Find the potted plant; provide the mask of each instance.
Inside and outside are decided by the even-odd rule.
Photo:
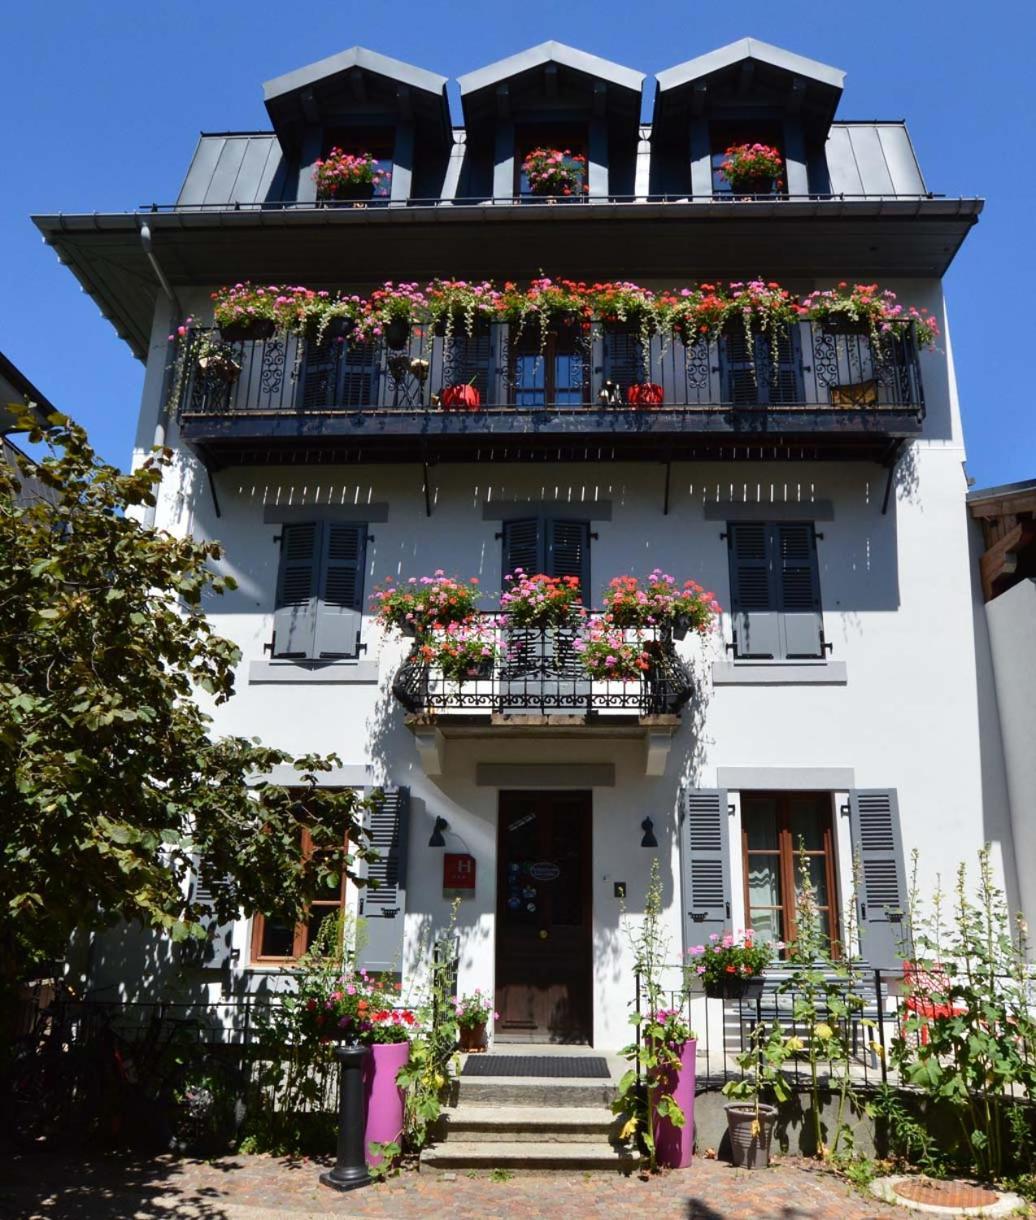
[[[462,1052],[477,1053],[487,1049],[487,1033],[489,1018],[499,1019],[499,1014],[494,1011],[488,997],[482,993],[480,989],[476,989],[473,993],[462,996],[454,1001],[454,1011],[459,1033],[459,1048]]]
[[[419,1031],[420,1022],[411,1010],[391,1007],[387,997],[381,997],[386,1001],[383,1007],[372,1010],[370,1016],[371,1025],[367,1037],[371,1052],[364,1071],[364,1085],[366,1105],[365,1145],[368,1164],[378,1167],[384,1158],[382,1150],[388,1145],[400,1147],[405,1120],[405,1096],[396,1079],[410,1060],[411,1040]]]
[[[542,628],[568,626],[573,622],[581,607],[581,591],[579,577],[552,577],[541,574],[528,574],[521,568],[516,568],[515,572],[504,577],[506,589],[501,596],[501,609],[507,613],[507,626],[518,628]]]
[[[729,1080],[722,1088],[723,1094],[736,1100],[725,1106],[732,1161],[735,1166],[750,1169],[768,1167],[773,1131],[778,1113],[777,1107],[760,1101],[763,1088],[771,1091],[779,1103],[787,1101],[791,1093],[782,1066],[789,1055],[802,1048],[802,1039],[794,1036],[785,1036],[779,1022],[775,1021],[771,1024],[760,1022],[753,1028],[748,1048],[736,1057],[742,1072],[741,1080]]]
[[[435,334],[449,341],[455,333],[465,333],[469,338],[497,318],[497,304],[500,295],[490,280],[473,283],[462,280],[434,279],[425,289],[428,312]]]
[[[684,288],[661,293],[655,298],[654,307],[657,328],[666,336],[678,338],[687,348],[699,341],[713,339],[720,334],[731,312],[731,300],[726,290],[718,285],[705,283],[696,288]]]
[[[222,382],[233,383],[241,373],[241,365],[232,346],[220,338],[216,338],[211,332],[205,331],[198,337],[195,348],[195,354],[197,366],[205,376]]]
[[[481,409],[481,392],[473,383],[476,378],[472,377],[470,381],[463,385],[454,385],[443,387],[438,397],[438,402],[442,409],[447,410],[457,409],[471,411],[477,411]]]
[[[654,293],[633,283],[621,281],[593,283],[587,291],[586,298],[594,315],[606,330],[637,332],[642,339],[649,338],[656,328],[656,317],[654,305]]]
[[[519,337],[528,326],[535,325],[538,329],[540,352],[544,353],[549,335],[589,330],[591,322],[591,311],[585,295],[586,285],[568,280],[556,280],[542,276],[532,281],[528,289],[523,290],[513,283],[505,283],[497,304],[498,318],[513,325],[515,338]]]
[[[499,655],[495,634],[490,626],[483,622],[468,622],[452,623],[423,637],[418,647],[418,656],[428,665],[440,671],[444,679],[458,683],[490,677]]]
[[[641,1037],[651,1043],[654,1067],[650,1069],[649,1088],[653,1091],[654,1144],[657,1161],[661,1166],[676,1169],[689,1167],[692,1159],[694,1139],[693,1121],[696,1077],[696,1036],[685,1019],[682,1008],[657,1009],[641,1024]]]
[[[578,197],[587,192],[586,173],[586,157],[567,149],[544,147],[533,148],[523,159],[521,169],[528,183],[530,193],[540,197],[561,198]]]
[[[912,328],[919,348],[929,348],[934,346],[939,337],[938,321],[924,308],[904,307],[898,301],[895,293],[890,290],[881,290],[877,284],[849,284],[843,280],[833,289],[813,291],[801,300],[798,309],[799,315],[819,324],[824,332],[832,335],[867,334],[876,346],[884,335],[903,336]]]
[[[704,984],[706,997],[733,999],[761,993],[763,971],[771,960],[774,951],[784,947],[780,942],[768,943],[757,940],[751,929],[737,935],[712,933],[707,943],[688,949],[687,954],[694,961],[687,964]]]
[[[370,599],[377,620],[386,630],[397,630],[406,637],[421,638],[433,629],[470,622],[474,617],[480,592],[478,577],[465,582],[445,575],[443,569],[437,569],[431,577],[411,577],[399,584],[387,576],[384,587],[376,588]]]
[[[365,152],[354,154],[345,153],[341,148],[334,146],[325,158],[316,161],[313,176],[317,189],[317,201],[363,200],[372,198],[376,190],[383,186],[391,177],[390,172],[380,168],[372,154]]]
[[[630,682],[642,680],[651,667],[651,656],[638,632],[630,640],[623,629],[617,627],[606,617],[592,620],[588,629],[573,645],[585,673],[593,680]]]
[[[720,174],[731,186],[733,192],[754,195],[770,194],[776,186],[779,191],[782,187],[781,174],[783,170],[783,159],[777,149],[761,143],[742,143],[728,147],[725,154],[726,158],[720,167]]]
[[[224,342],[268,339],[274,334],[278,323],[278,312],[289,301],[279,286],[254,286],[249,283],[238,283],[230,287],[222,287],[212,294],[214,319]]]
[[[683,639],[691,629],[704,635],[711,629],[721,608],[711,592],[707,592],[694,580],[686,580],[681,587],[672,576],[657,568],[652,571],[642,587],[637,577],[626,575],[613,578],[604,596],[605,610],[615,626],[627,628],[668,627],[675,639]]]
[[[396,284],[390,281],[371,293],[360,328],[365,334],[375,337],[383,337],[389,349],[400,350],[406,347],[413,327],[427,322],[429,317],[427,297],[418,284],[412,282]]]

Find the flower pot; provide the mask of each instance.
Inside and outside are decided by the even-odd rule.
[[[655,383],[645,382],[630,385],[627,389],[627,404],[633,407],[653,407],[662,405],[664,398],[664,391],[662,386]]]
[[[463,669],[443,669],[443,676],[445,680],[461,683],[476,680],[484,680],[492,677],[493,669],[493,658],[484,658],[476,664],[468,666]]]
[[[869,335],[871,331],[870,324],[866,321],[855,321],[851,319],[842,319],[835,317],[822,319],[820,324],[822,332],[827,335],[835,336],[848,335]]]
[[[725,1105],[733,1166],[751,1169],[768,1167],[773,1130],[778,1112],[776,1107],[768,1105],[759,1105],[757,1118],[755,1105],[750,1103],[735,1103]]]
[[[677,1049],[681,1064],[660,1069],[652,1087],[663,1093],[671,1094],[684,1114],[685,1124],[678,1128],[667,1118],[656,1115],[653,1132],[658,1163],[662,1166],[675,1169],[686,1168],[691,1164],[694,1140],[694,1111],[696,1068],[696,1040],[690,1038]]]
[[[736,195],[768,195],[772,193],[774,182],[774,177],[765,175],[746,178],[731,182],[731,192]]]
[[[335,185],[333,189],[322,195],[319,202],[328,202],[368,200],[374,196],[374,182],[342,182]]]
[[[401,1067],[408,1062],[410,1049],[409,1041],[394,1043],[374,1044],[364,1066],[363,1075],[366,1109],[365,1143],[368,1165],[378,1165],[383,1158],[370,1152],[370,1143],[400,1143],[404,1121],[404,1100],[402,1091],[396,1083],[396,1077]]]
[[[411,327],[410,321],[400,318],[392,318],[383,326],[383,335],[385,342],[389,348],[397,351],[403,349],[408,343]]]
[[[200,357],[197,362],[199,369],[208,377],[230,383],[236,380],[242,370],[240,364],[228,355],[214,354]]]
[[[709,998],[736,999],[757,999],[762,995],[763,979],[760,975],[748,978],[732,976],[731,977],[705,983],[705,995]]]
[[[461,409],[459,410],[477,411],[481,409],[481,394],[477,387],[465,384],[445,387],[441,392],[440,399],[442,409],[446,410]]]
[[[356,328],[356,320],[346,315],[338,315],[330,318],[323,330],[323,343],[347,339]],[[307,321],[304,333],[304,337],[308,343],[316,343],[321,333],[320,320],[315,318]]]
[[[577,335],[582,331],[583,320],[580,315],[570,314],[554,314],[549,318],[547,330],[557,336],[570,336]]]
[[[692,620],[690,615],[686,614],[678,614],[673,617],[672,624],[672,635],[674,640],[681,640],[685,639],[692,625]]]
[[[462,310],[455,310],[451,312],[450,323],[450,332],[455,337],[462,336],[467,337],[467,314]],[[485,334],[488,330],[489,323],[483,316],[476,316],[473,320],[472,335]],[[433,331],[436,336],[441,338],[446,335],[447,327],[447,320],[445,316],[440,316],[434,324]]]
[[[459,1027],[459,1049],[463,1052],[475,1053],[485,1051],[487,1044],[487,1030],[485,1022],[476,1025]]]
[[[257,341],[271,338],[275,334],[276,325],[273,319],[261,318],[255,318],[246,320],[238,320],[219,327],[221,338],[224,342]]]

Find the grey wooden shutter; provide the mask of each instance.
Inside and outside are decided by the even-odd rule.
[[[638,333],[630,331],[618,331],[607,329],[603,336],[603,365],[604,379],[616,382],[623,389],[623,403],[625,403],[625,390],[632,384],[636,384],[646,380],[643,349]]]
[[[450,364],[450,385],[472,385],[479,390],[483,406],[492,403],[495,398],[495,387],[493,375],[493,336],[488,324],[476,328],[470,337],[463,328],[460,334],[454,334],[451,342],[452,350]]]
[[[722,935],[731,925],[730,835],[727,793],[725,789],[687,789],[683,795],[681,817],[681,884],[682,892],[684,949],[707,942],[711,933]]]
[[[771,529],[763,523],[730,523],[727,528],[730,569],[731,604],[736,657],[747,659],[775,659],[781,655],[780,619],[777,592],[773,569]]]
[[[359,408],[379,406],[380,346],[373,341],[345,342],[340,363],[338,405]]]
[[[359,913],[365,920],[366,942],[357,957],[357,966],[372,972],[400,972],[402,967],[410,793],[408,788],[384,788],[369,813],[367,824],[370,841],[378,853],[378,859],[366,862],[365,873],[369,884],[361,890]]]
[[[321,555],[322,533],[320,522],[282,525],[280,562],[274,620],[274,657],[310,657],[314,655],[318,596],[318,581]]]
[[[341,345],[325,339],[320,345],[310,341],[305,342],[305,354],[301,380],[300,404],[303,410],[318,410],[334,407],[338,396],[337,386]]]
[[[738,319],[728,327],[721,337],[720,346],[724,391],[724,401],[737,405],[753,405],[759,403],[761,390],[757,369],[758,361],[758,341],[755,335],[749,340],[742,322]]]
[[[380,347],[372,341],[354,342],[325,339],[321,344],[307,343],[301,382],[300,402],[303,410],[316,410],[346,407],[364,408],[377,405],[379,380]]]
[[[362,616],[363,582],[367,525],[326,522],[322,529],[323,552],[320,570],[319,603],[317,608],[314,656],[327,659],[358,656]]]
[[[585,605],[591,604],[590,587],[590,531],[588,521],[550,520],[546,523],[546,574],[553,577],[575,576],[579,579],[582,599]]]
[[[503,576],[512,575],[519,567],[528,575],[542,572],[544,567],[543,533],[540,522],[536,517],[506,521],[503,526]]]
[[[749,342],[742,322],[738,320],[729,326],[721,337],[720,349],[726,401],[736,405],[794,404],[803,400],[799,335],[797,327],[783,328],[774,333],[754,334]],[[776,361],[773,352],[773,344],[777,346]]]
[[[765,400],[772,404],[795,404],[804,401],[804,391],[802,383],[802,362],[800,356],[800,333],[797,324],[770,333],[762,342],[760,358],[767,362],[760,368],[760,373],[765,379]],[[777,360],[773,358],[773,344],[777,345]]]
[[[216,911],[215,906],[219,893],[228,883],[226,876],[214,876],[205,864],[204,859],[195,857],[191,886],[191,903],[202,909],[201,922],[207,934],[204,941],[192,940],[183,942],[183,958],[189,964],[211,969],[225,969],[238,958],[238,951],[232,948],[233,921],[221,921]]]
[[[786,523],[772,527],[775,539],[777,577],[781,615],[782,655],[789,659],[815,659],[824,657],[823,623],[815,532],[812,523]]]
[[[858,891],[861,957],[873,968],[889,970],[898,969],[901,956],[909,954],[908,893],[897,794],[895,789],[879,790],[865,789],[850,792],[850,825],[854,858],[859,868]]]

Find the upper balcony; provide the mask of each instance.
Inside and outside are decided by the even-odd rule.
[[[634,330],[595,322],[550,333],[542,342],[538,330],[491,323],[447,339],[428,328],[414,328],[399,349],[381,341],[309,343],[288,335],[232,344],[236,369],[186,367],[177,404],[182,438],[211,466],[296,460],[303,451],[308,461],[613,460],[773,459],[783,456],[885,461],[903,439],[921,434],[924,402],[918,350],[912,331],[875,343],[866,329],[838,329],[802,320],[773,340],[757,333],[750,345],[741,326],[690,342],[653,336],[645,343]]]

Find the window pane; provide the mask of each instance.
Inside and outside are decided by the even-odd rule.
[[[332,918],[338,914],[339,908],[337,904],[326,906],[315,906],[311,908],[307,923],[307,940],[306,945],[307,949],[311,948],[315,943],[321,927],[328,918]]]
[[[798,851],[803,841],[806,851],[820,851],[824,849],[824,829],[826,818],[826,811],[820,808],[817,801],[811,798],[793,798],[789,799],[789,829],[791,834],[793,848]]]
[[[533,406],[542,405],[545,400],[545,359],[537,353],[518,353],[515,357],[514,368],[515,406]]]
[[[776,907],[782,905],[778,864],[779,860],[778,856],[748,856],[748,878],[749,906]]]
[[[781,912],[776,910],[762,910],[751,908],[749,913],[751,927],[758,941],[765,943],[783,939]]]
[[[776,801],[771,798],[754,798],[749,802],[742,802],[742,820],[746,835],[749,850],[778,850],[778,838]]]
[[[284,921],[271,917],[266,917],[263,922],[263,931],[260,952],[261,957],[292,957],[294,944],[294,926]]]
[[[799,890],[799,881],[803,858],[808,862],[809,873],[814,889],[815,899],[818,906],[825,907],[831,905],[827,887],[826,864],[826,856],[804,856],[796,851],[795,860],[795,876],[796,890]]]
[[[580,355],[573,353],[559,353],[555,359],[555,399],[558,405],[580,405],[583,401],[583,380],[584,364]]]

